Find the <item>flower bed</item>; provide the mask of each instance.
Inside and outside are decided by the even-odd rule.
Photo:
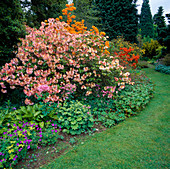
[[[16,89],[21,92],[22,90],[25,95],[20,98],[25,106],[11,107],[9,100],[7,106],[2,105],[0,116],[0,163],[0,167],[10,168],[16,165],[18,161],[26,157],[28,150],[33,150],[39,148],[37,147],[56,143],[60,140],[64,139],[63,133],[72,136],[95,131],[95,125],[102,125],[109,128],[130,116],[134,115],[148,103],[153,93],[153,85],[149,80],[139,72],[136,73],[135,69],[138,62],[139,56],[128,54],[134,49],[122,48],[120,52],[111,57],[108,49],[110,45],[104,32],[100,32],[94,25],[89,32],[84,25],[84,21],[71,23],[75,16],[68,12],[75,10],[74,4],[66,5],[67,8],[63,10],[63,16],[67,15],[67,23],[61,21],[63,17],[55,18],[51,18],[41,23],[40,29],[34,29],[27,27],[28,35],[23,39],[18,49],[17,57],[11,60],[11,62],[4,65],[0,71],[0,84],[2,93],[6,94],[9,88]],[[131,65],[129,70],[125,65]]]

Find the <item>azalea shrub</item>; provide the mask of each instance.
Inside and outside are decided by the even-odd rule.
[[[1,92],[6,93],[6,85],[9,84],[11,89],[15,89],[18,86],[22,88],[26,96],[25,104],[30,105],[34,104],[33,100],[37,99],[37,100],[45,102],[62,102],[71,94],[77,95],[81,94],[87,96],[93,93],[102,92],[104,96],[107,95],[107,97],[112,98],[115,92],[117,92],[126,87],[125,84],[132,84],[131,80],[129,77],[130,73],[125,71],[124,67],[119,64],[119,60],[115,57],[111,56],[108,50],[109,46],[109,42],[108,42],[104,32],[99,33],[98,29],[94,25],[90,31],[87,31],[84,25],[84,21],[71,24],[72,19],[76,17],[69,12],[75,10],[75,8],[72,3],[63,11],[63,15],[67,15],[67,23],[59,20],[63,18],[61,16],[55,19],[51,18],[41,23],[41,27],[38,29],[27,27],[28,35],[22,41],[18,48],[18,52],[15,58],[10,61],[10,63],[6,63],[2,68],[0,72],[0,78]]]
[[[138,63],[138,61],[143,54],[144,52],[144,50],[143,50],[139,47],[135,43],[133,44],[129,42],[124,40],[124,38],[120,36],[121,37],[117,37],[117,39],[113,39],[110,43],[110,47],[109,50],[110,54],[114,56],[116,55],[116,56],[120,61],[121,65],[125,66],[129,68],[136,68]]]
[[[112,40],[111,42],[110,40],[110,45],[109,52],[113,55],[115,52],[118,53],[120,52],[120,48],[125,48],[129,49],[129,48],[133,49],[132,54],[137,55],[139,55],[141,58],[142,56],[145,52],[144,50],[135,43],[130,43],[129,41],[125,41],[123,37],[119,36],[117,38]]]
[[[116,56],[116,57],[120,59],[121,62],[122,60],[122,65],[126,66],[127,65],[129,67],[136,68],[138,63],[138,61],[140,57],[139,55],[135,55],[130,53],[135,49],[129,48],[130,49],[124,48],[120,48],[121,52],[120,50],[119,54],[115,52]]]

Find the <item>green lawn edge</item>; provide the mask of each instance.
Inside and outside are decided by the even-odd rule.
[[[170,117],[168,113],[170,112],[170,76],[168,75],[157,72],[152,68],[144,69],[149,79],[150,77],[155,84],[155,92],[154,97],[146,107],[141,113],[134,117],[132,117],[112,128],[105,131],[101,133],[97,133],[92,136],[85,137],[85,138],[79,141],[81,143],[70,149],[63,155],[62,155],[49,164],[40,168],[47,169],[104,169],[108,169],[112,168],[125,169],[133,168],[138,169],[142,168],[149,169],[166,168],[170,168],[170,163],[169,165],[170,157],[169,149],[170,145],[170,134],[169,125],[169,121]]]

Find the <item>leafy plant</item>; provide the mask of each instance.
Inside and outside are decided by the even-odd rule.
[[[93,127],[94,120],[92,114],[91,116],[91,111],[89,107],[87,106],[85,106],[81,103],[77,101],[73,101],[69,102],[64,102],[64,104],[59,106],[53,117],[55,118],[55,123],[59,126],[61,126],[63,132],[69,133],[72,135],[80,134],[88,130]]]
[[[45,126],[45,123],[46,121],[52,119],[50,118],[55,118],[55,115],[54,117],[52,116],[53,112],[56,108],[58,104],[50,104],[49,106],[49,103],[39,103],[41,104],[37,104],[30,106],[32,105],[25,106],[21,106],[19,109],[11,111],[12,108],[9,109],[9,108],[5,111],[5,109],[0,110],[2,111],[0,118],[0,126],[5,125],[8,123],[9,125],[13,123],[18,124],[20,120],[21,121],[25,121],[34,123],[42,128],[46,127]],[[2,131],[0,132],[1,134],[2,132]],[[11,106],[7,106],[9,107]]]
[[[166,55],[163,59],[163,64],[167,66],[170,66],[170,53]]]

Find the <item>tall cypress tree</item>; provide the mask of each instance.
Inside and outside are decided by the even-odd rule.
[[[161,45],[162,43],[163,45],[163,39],[166,37],[167,33],[167,29],[165,21],[165,17],[163,15],[163,8],[161,5],[158,9],[158,12],[154,15],[153,20],[155,25],[157,25],[157,31],[158,35],[157,39]]]
[[[135,42],[136,40],[137,30],[138,22],[138,18],[136,6],[136,0],[111,0],[96,0],[96,4],[100,12],[99,17],[101,17],[101,26],[102,24],[101,30],[105,31],[107,35],[108,35],[110,40],[117,37],[118,36],[122,36],[127,40],[131,42]]]
[[[24,37],[25,33],[25,27],[23,23],[24,22],[24,18],[23,13],[20,2],[19,0],[6,0],[4,1],[0,1],[0,38],[1,36],[0,45],[0,66],[4,65],[7,62],[12,59],[15,55],[14,51],[18,50],[17,49],[17,43],[19,42],[19,38]]]
[[[151,38],[153,38],[154,34],[154,30],[152,16],[149,3],[149,0],[143,0],[143,2],[141,10],[140,21],[140,25],[141,33],[142,37],[149,36]]]

